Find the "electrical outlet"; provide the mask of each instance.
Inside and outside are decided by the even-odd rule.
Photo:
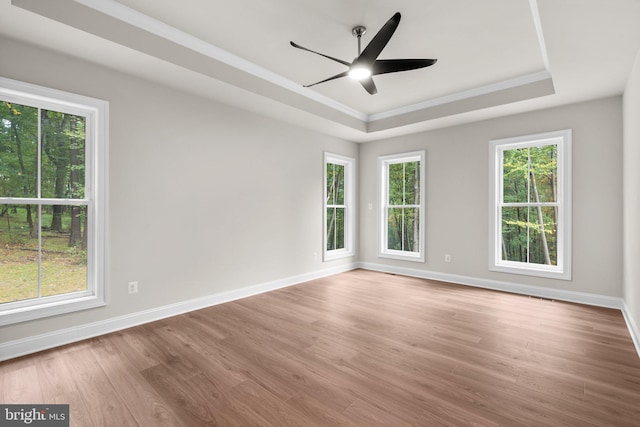
[[[449,254],[445,254],[444,259],[445,262],[450,263],[451,261],[451,255]]]
[[[138,292],[138,282],[136,281],[132,282],[129,282],[128,285],[128,290],[129,294],[133,294]]]

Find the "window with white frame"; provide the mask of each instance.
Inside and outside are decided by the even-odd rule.
[[[571,129],[547,133],[490,141],[490,269],[495,271],[571,280]]]
[[[325,261],[354,255],[355,225],[355,159],[330,153],[325,153],[324,158],[324,255]]]
[[[424,238],[425,214],[424,210],[425,176],[425,156],[424,151],[415,152],[379,157],[378,164],[380,188],[379,239],[379,256],[415,261],[424,261]]]
[[[99,306],[105,304],[105,257],[107,137],[108,102],[7,79],[0,78],[0,324],[9,324]]]

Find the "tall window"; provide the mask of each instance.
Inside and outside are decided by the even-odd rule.
[[[571,280],[571,130],[491,141],[490,145],[491,177],[491,222],[490,226],[491,250],[491,270]]]
[[[354,189],[355,185],[355,159],[328,153],[325,153],[324,159],[325,171],[325,185],[324,196],[325,206],[324,211],[325,217],[324,238],[324,259],[329,260],[354,255],[355,225]]]
[[[106,163],[106,132],[107,106],[106,102],[0,78],[0,325],[92,307],[104,304],[104,258],[105,202],[104,178]]]
[[[424,151],[379,157],[379,169],[381,186],[379,256],[417,261],[424,261]]]

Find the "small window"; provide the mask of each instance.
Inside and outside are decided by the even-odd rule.
[[[379,256],[415,261],[424,261],[424,181],[425,177],[424,168],[424,151],[379,157],[379,177],[381,190],[380,217]]]
[[[325,153],[324,160],[325,183],[324,190],[324,257],[325,261],[354,255],[355,225],[355,196],[354,192],[355,184],[355,159],[328,153]]]
[[[107,102],[0,78],[0,324],[7,324],[104,305],[105,205]]]
[[[522,137],[490,141],[490,208],[490,270],[571,280],[571,130],[560,131]]]

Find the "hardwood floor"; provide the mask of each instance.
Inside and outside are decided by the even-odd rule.
[[[309,426],[455,426],[460,425],[509,426],[637,426],[640,419],[640,362],[620,311],[571,304],[361,270],[358,270],[186,314],[0,364],[0,398],[3,403],[70,403],[72,426],[203,426],[210,425]]]

